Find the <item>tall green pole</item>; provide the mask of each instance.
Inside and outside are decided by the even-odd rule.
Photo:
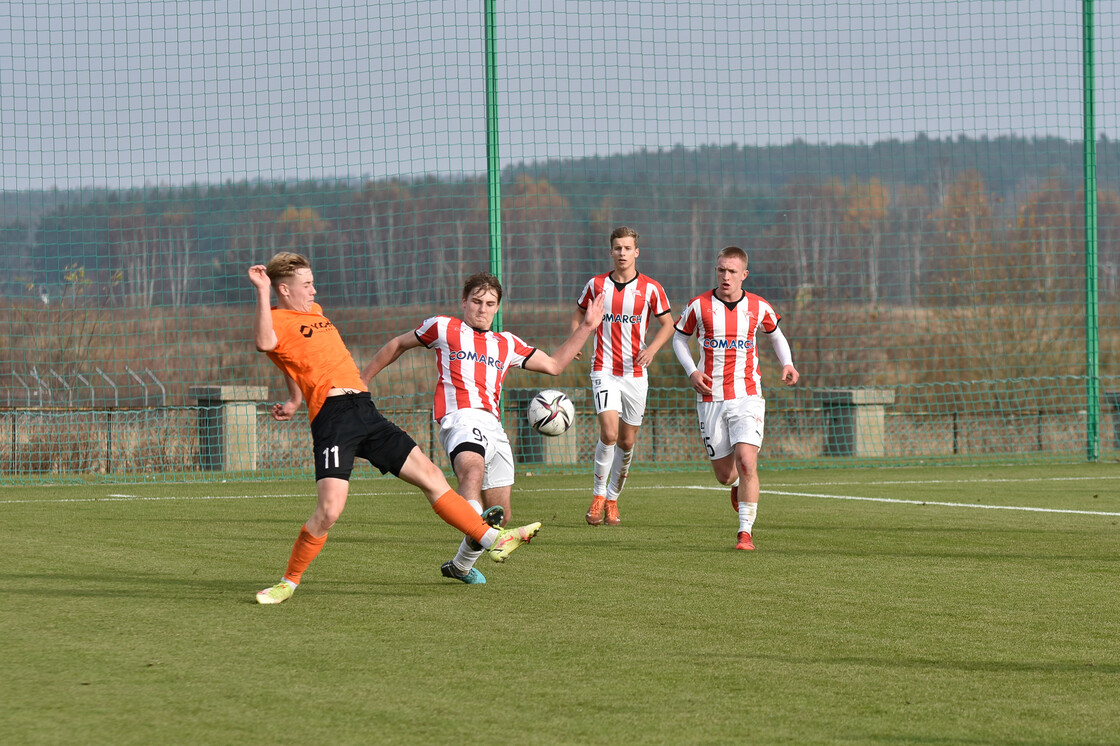
[[[1086,323],[1087,435],[1086,448],[1087,461],[1093,462],[1099,459],[1099,429],[1100,407],[1097,253],[1097,198],[1094,71],[1094,12],[1092,0],[1083,0],[1083,73],[1084,105],[1083,123],[1084,155],[1085,231]]]
[[[495,27],[495,0],[485,0],[485,58],[486,80],[486,149],[488,188],[489,251],[490,272],[502,281],[501,210],[501,187],[500,183],[501,169],[498,142],[498,114]],[[502,315],[500,307],[491,327],[496,331],[502,331]]]

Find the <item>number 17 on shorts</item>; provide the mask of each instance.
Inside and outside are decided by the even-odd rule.
[[[641,425],[646,405],[648,390],[648,379],[596,373],[591,378],[593,397],[597,414],[607,411],[619,412],[623,421],[634,426]]]

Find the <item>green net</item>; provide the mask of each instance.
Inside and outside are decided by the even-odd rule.
[[[309,473],[311,444],[305,416],[276,423],[266,406],[286,396],[280,373],[252,347],[249,266],[289,249],[311,258],[323,307],[361,365],[384,343],[435,313],[457,315],[464,277],[494,267],[491,247],[500,245],[504,328],[549,352],[567,336],[577,295],[590,276],[610,270],[607,235],[623,223],[641,233],[639,269],[664,285],[677,316],[690,298],[713,287],[715,254],[731,243],[751,254],[747,288],[776,307],[803,379],[796,388],[781,387],[769,344],[759,346],[768,407],[763,457],[769,466],[1114,459],[1119,446],[1120,150],[1116,145],[1116,9],[1084,3],[1030,5],[983,2],[813,2],[363,3],[332,0],[304,5],[99,2],[7,3],[0,24],[0,308],[0,481],[203,479]],[[515,369],[506,380],[505,423],[522,469],[585,470],[598,435],[584,355],[557,379]],[[668,345],[655,359],[637,459],[648,469],[706,468],[691,389]],[[442,458],[431,419],[434,355],[412,350],[375,380],[375,399],[429,453]],[[576,401],[576,424],[560,438],[543,438],[525,426],[524,403],[540,388],[562,388]],[[487,114],[486,12],[494,20],[495,107]],[[487,166],[500,168],[500,209],[488,199]],[[487,125],[496,136],[497,163],[487,161]],[[1096,34],[1088,56],[1086,25]]]

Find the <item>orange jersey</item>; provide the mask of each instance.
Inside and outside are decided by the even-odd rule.
[[[274,330],[278,340],[276,347],[266,354],[282,372],[296,382],[307,404],[309,420],[314,420],[332,388],[344,388],[361,391],[368,390],[362,381],[359,370],[335,326],[324,316],[320,304],[314,303],[310,312],[273,308],[271,312]]]

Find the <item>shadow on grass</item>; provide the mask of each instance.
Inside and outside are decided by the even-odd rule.
[[[182,601],[193,601],[201,598],[218,599],[233,595],[246,603],[256,605],[254,594],[269,583],[268,578],[227,580],[192,576],[184,577],[150,574],[135,574],[0,573],[0,581],[6,596],[36,598],[125,598],[129,599],[146,598],[174,599]],[[313,584],[318,591],[335,596],[417,597],[425,595],[434,587],[468,587],[430,572],[421,577],[419,569],[417,577],[407,580],[377,580],[374,573],[360,581],[316,580]]]
[[[1060,673],[1097,674],[1109,676],[1120,675],[1120,663],[1096,663],[1088,661],[974,661],[910,658],[912,659],[860,656],[816,657],[770,654],[753,654],[752,659],[780,663],[811,666],[829,665],[868,667],[872,668],[980,673],[1036,673],[1053,674]]]

